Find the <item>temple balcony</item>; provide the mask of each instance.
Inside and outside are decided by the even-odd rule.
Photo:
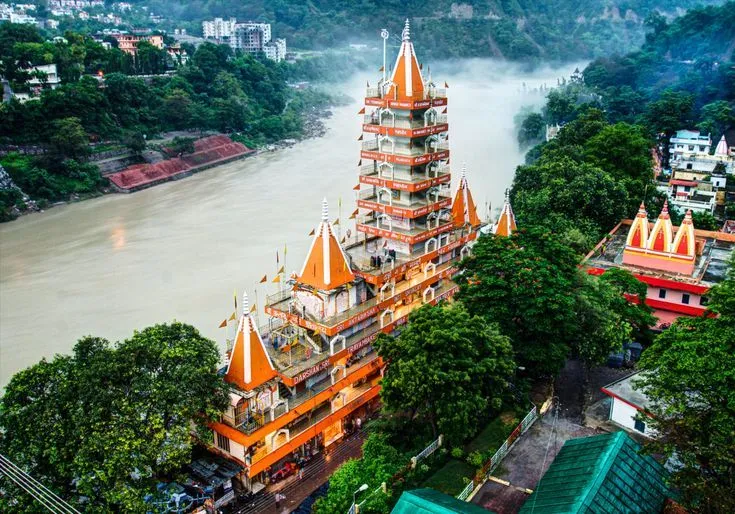
[[[424,100],[441,99],[447,99],[447,92],[446,88],[426,87],[424,93],[423,98]],[[380,87],[366,87],[365,97],[369,99],[375,99],[392,100],[392,98],[388,97],[384,91],[382,91]]]
[[[424,224],[414,223],[409,227],[398,226],[387,218],[381,219],[384,215],[377,217],[371,214],[358,217],[356,224],[356,229],[361,232],[411,244],[416,244],[448,231],[452,229],[453,225],[451,220]]]
[[[359,170],[360,176],[372,176],[385,179],[410,183],[417,183],[436,178],[447,176],[451,173],[449,165],[437,163],[433,165],[428,165],[425,173],[417,173],[410,168],[386,165],[382,165],[376,161],[372,164],[362,165]]]
[[[376,151],[382,154],[409,157],[418,157],[424,155],[432,154],[450,149],[448,141],[433,142],[425,144],[415,144],[413,145],[389,141],[388,138],[382,141],[372,140],[362,142],[362,151]]]
[[[448,116],[445,114],[429,117],[419,117],[415,119],[398,118],[389,116],[383,113],[382,118],[376,114],[368,114],[364,115],[364,124],[380,127],[406,129],[413,130],[421,128],[425,128],[448,124]]]

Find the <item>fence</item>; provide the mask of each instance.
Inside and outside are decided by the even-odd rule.
[[[411,468],[415,470],[417,463],[434,453],[442,444],[442,435],[439,435],[439,437],[418,454],[411,459]]]
[[[477,485],[485,481],[495,468],[509,452],[515,442],[533,423],[538,417],[537,407],[534,405],[521,422],[517,426],[491,458],[468,484],[464,489],[457,497],[457,498],[466,502]]]

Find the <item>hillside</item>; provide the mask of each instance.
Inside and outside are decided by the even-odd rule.
[[[335,0],[286,0],[242,2],[238,0],[192,0],[173,2],[169,0],[137,0],[138,5],[144,6],[170,20],[170,27],[183,26],[196,33],[201,31],[201,20],[216,17],[259,20],[273,23],[274,34],[286,38],[292,48],[325,48],[348,42],[376,41],[379,28],[387,27],[393,34],[399,34],[404,17],[410,17],[416,26],[415,37],[428,57],[438,58],[491,56],[516,60],[551,60],[593,57],[629,51],[639,46],[644,41],[645,19],[656,10],[671,18],[696,5],[722,3],[715,0],[593,0],[586,2],[566,0],[468,0],[459,3],[448,0],[421,1],[417,0],[366,0],[350,2]]]

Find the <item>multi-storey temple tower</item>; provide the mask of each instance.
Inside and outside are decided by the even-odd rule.
[[[322,218],[300,273],[291,277],[280,292],[269,296],[264,310],[269,319],[263,327],[257,327],[245,304],[225,375],[231,387],[231,406],[220,422],[213,423],[215,449],[244,465],[243,484],[256,489],[288,461],[303,459],[335,443],[361,419],[377,408],[382,363],[371,345],[379,333],[393,333],[415,309],[451,296],[458,288],[452,280],[457,271],[456,263],[469,253],[482,225],[463,169],[455,196],[451,199],[446,89],[438,89],[429,77],[425,78],[413,47],[407,22],[393,70],[380,79],[376,88],[367,87],[357,199],[358,213],[355,236],[341,239],[330,219],[326,199],[322,206]]]

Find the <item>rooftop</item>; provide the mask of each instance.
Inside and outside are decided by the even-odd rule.
[[[632,273],[710,287],[724,280],[728,266],[728,261],[735,251],[735,234],[730,234],[695,229],[695,239],[703,241],[702,252],[697,254],[694,270],[691,275],[687,275],[623,264],[623,252],[625,248],[627,235],[633,220],[625,219],[619,224],[588,254],[583,262],[585,266],[603,269],[618,268],[628,269]],[[679,227],[674,227],[675,234]],[[649,222],[649,228],[654,225]]]
[[[666,473],[662,465],[649,456],[639,454],[640,447],[624,432],[612,433],[570,440],[566,442],[537,486],[535,491],[524,504],[520,514],[532,513],[538,514],[596,512],[617,513],[640,512],[656,513],[661,511],[669,492],[664,482]]]
[[[440,492],[428,488],[403,492],[397,503],[390,514],[448,514],[455,513],[478,514],[491,514],[493,513],[469,502],[462,501]]]
[[[647,396],[639,389],[635,385],[635,380],[639,377],[639,373],[635,373],[628,376],[603,387],[602,391],[611,396],[619,398],[628,403],[641,409],[647,410],[651,403]]]

